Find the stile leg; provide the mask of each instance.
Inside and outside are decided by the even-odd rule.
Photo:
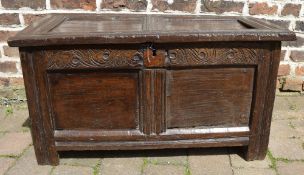
[[[263,97],[261,101],[256,100],[256,106],[264,104],[258,108],[261,110],[254,111],[254,119],[252,123],[254,123],[252,129],[248,147],[245,150],[245,157],[247,161],[254,160],[262,160],[266,157],[269,141],[271,121],[274,102],[275,96],[276,81],[278,70],[280,60],[281,46],[281,42],[277,42],[270,46],[269,51],[265,52],[268,58],[268,61],[270,61],[268,69],[268,78],[264,86],[268,89],[264,89],[264,92],[269,92],[261,96]],[[261,90],[260,94],[264,93]],[[261,70],[265,70],[262,67]],[[263,101],[264,99],[264,103],[260,103]]]
[[[26,93],[29,112],[30,119],[31,123],[31,130],[34,148],[37,161],[39,165],[59,165],[59,158],[55,146],[53,131],[47,116],[48,113],[42,110],[42,104],[46,101],[41,99],[41,91],[37,87],[37,78],[35,72],[35,68],[32,53],[33,52],[22,49],[20,49],[20,56],[25,86]]]

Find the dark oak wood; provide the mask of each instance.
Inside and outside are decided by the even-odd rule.
[[[20,54],[32,127],[33,142],[38,163],[55,165],[59,163],[58,151],[83,150],[124,150],[238,146],[246,147],[245,156],[247,160],[263,159],[266,154],[269,138],[272,111],[275,93],[276,76],[280,59],[281,40],[295,40],[295,34],[264,21],[245,17],[232,17],[149,15],[74,15],[50,15],[33,24],[17,35],[9,39],[9,45],[20,47]]]
[[[32,51],[21,48],[20,51],[20,56],[22,68],[26,91],[26,95],[28,100],[28,105],[31,124],[31,132],[36,156],[38,163],[43,165],[48,164],[59,164],[58,158],[57,160],[51,159],[51,154],[48,149],[49,145],[47,144],[46,133],[44,126],[43,118],[42,117],[40,107],[39,109],[40,100],[38,97],[39,90],[37,84],[37,79],[33,63]]]
[[[28,100],[28,105],[31,123],[31,129],[35,151],[38,163],[42,165],[53,164],[51,165],[56,165],[59,163],[58,154],[56,150],[55,145],[53,133],[52,122],[50,117],[48,113],[47,104],[47,100],[46,99],[47,95],[45,92],[45,84],[40,82],[44,80],[42,76],[43,74],[37,65],[38,60],[34,55],[32,50],[28,49],[20,48],[20,55],[23,73],[25,84],[26,91],[26,95]]]
[[[167,128],[180,128],[203,127],[229,127],[248,126],[249,122],[253,86],[254,68],[205,68],[197,69],[192,69],[174,70],[168,71],[167,78],[168,78],[167,101],[166,110],[167,108],[167,114],[166,118],[167,122]],[[188,88],[190,84],[192,88]]]
[[[56,15],[50,15],[36,22],[26,29],[7,41],[12,46],[22,47],[29,46],[64,45],[83,44],[138,43],[151,42],[158,43],[191,42],[216,41],[261,41],[265,40],[270,41],[295,40],[295,34],[287,30],[275,25],[262,20],[255,19],[248,17],[228,17],[184,15],[177,16],[163,15],[128,15],[108,14],[104,15],[66,14],[60,14]]]
[[[56,141],[87,141],[89,137],[91,141],[96,142],[109,141],[107,140],[116,141],[151,141],[164,140],[162,141],[171,140],[175,140],[198,139],[222,138],[229,137],[249,137],[249,129],[246,131],[237,131],[239,132],[233,131],[220,131],[215,132],[214,130],[200,130],[193,128],[189,129],[171,129],[158,135],[156,134],[147,136],[141,132],[137,130],[129,130],[128,132],[121,130],[114,131],[112,130],[82,130],[80,133],[79,130],[56,130],[54,134]],[[205,132],[208,131],[208,133]]]
[[[139,99],[138,86],[139,76],[137,72],[90,72],[78,73],[48,73],[48,81],[50,85],[51,103],[52,103],[55,129],[61,130],[68,129],[134,129],[139,128]]]
[[[255,95],[256,93],[255,104],[256,106],[253,107],[253,114],[251,127],[251,132],[252,132],[246,156],[246,160],[253,160],[257,159],[261,160],[265,158],[267,151],[268,146],[272,113],[275,95],[276,80],[280,59],[279,60],[281,44],[280,42],[270,43],[269,47],[264,49],[263,52],[264,52],[263,57],[266,63],[260,65],[265,65],[257,68],[261,70],[257,78],[257,85]],[[263,99],[257,99],[261,97]]]
[[[155,149],[178,148],[192,148],[201,147],[199,148],[208,147],[213,147],[236,146],[244,146],[248,144],[248,137],[237,137],[235,138],[222,138],[206,139],[186,140],[164,141],[151,141],[139,142],[141,141],[133,142],[77,142],[56,142],[57,149],[60,151],[81,150],[119,150],[124,149],[122,150],[147,149]]]

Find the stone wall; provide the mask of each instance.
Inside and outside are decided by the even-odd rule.
[[[101,14],[112,13],[124,13],[177,14],[192,14],[205,15],[213,15],[224,16],[228,15],[247,16],[252,16],[256,18],[262,18],[273,22],[281,26],[296,32],[298,40],[293,42],[284,42],[282,46],[282,53],[280,66],[278,76],[278,82],[277,87],[284,91],[303,91],[304,69],[304,0],[209,0],[1,0],[0,9],[0,86],[8,86],[11,84],[22,84],[22,74],[18,54],[18,50],[15,48],[8,47],[6,41],[8,37],[23,29],[33,21],[38,19],[49,13],[97,13]]]

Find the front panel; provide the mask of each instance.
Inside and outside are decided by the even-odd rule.
[[[178,128],[187,128],[232,127],[240,127],[249,125],[250,112],[253,88],[254,72],[254,68],[203,68],[174,70],[169,70],[167,74],[167,88],[166,109],[167,109],[166,116],[167,129]]]
[[[102,72],[96,71],[94,72],[55,73],[49,73],[48,75],[53,113],[54,121],[56,130],[73,129],[139,129],[139,76],[138,72]]]

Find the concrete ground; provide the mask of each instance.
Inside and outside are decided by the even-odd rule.
[[[38,166],[35,159],[29,128],[27,107],[24,102],[10,106],[2,106],[0,109],[0,174],[11,175],[91,175],[114,175],[118,174],[129,175],[217,175],[273,175],[277,174],[282,175],[304,175],[304,97],[298,97],[277,96],[275,103],[269,148],[268,154],[265,160],[259,161],[245,162],[238,154],[240,150],[229,148],[195,149],[171,150],[154,151],[110,152],[83,152],[77,153],[69,152],[61,154],[60,165],[55,167],[49,166]]]

